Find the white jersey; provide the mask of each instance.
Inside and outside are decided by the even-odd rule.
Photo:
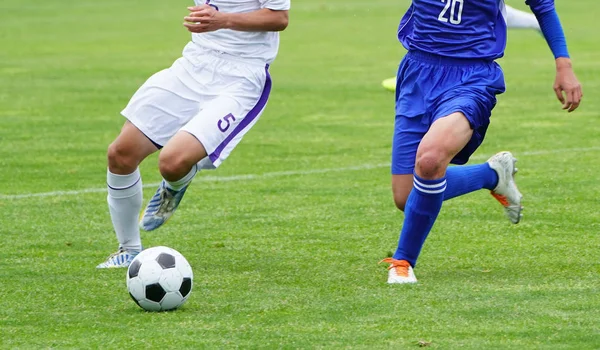
[[[206,33],[192,33],[192,42],[201,47],[256,61],[261,61],[267,64],[272,62],[275,58],[277,54],[279,45],[279,32],[248,32],[225,29],[215,31]],[[267,8],[273,10],[289,10],[290,6],[290,0],[195,0],[196,5],[207,4],[222,12],[233,13],[245,13]],[[185,50],[183,55],[192,54],[195,50]]]

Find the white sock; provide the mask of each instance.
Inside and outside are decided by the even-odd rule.
[[[528,28],[540,30],[540,27],[536,17],[533,14],[518,10],[509,6],[506,6],[507,16],[507,24],[509,28]]]
[[[142,179],[138,168],[132,174],[126,175],[120,175],[114,174],[109,171],[107,173],[108,196],[107,198],[109,210],[113,225],[120,247],[129,250],[141,251],[142,247],[138,222],[143,200],[142,191]]]
[[[185,175],[182,179],[172,182],[165,180],[167,187],[175,191],[178,191],[190,183],[195,176],[199,170],[197,164],[195,164],[187,175]]]

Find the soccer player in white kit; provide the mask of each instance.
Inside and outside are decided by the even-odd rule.
[[[279,43],[279,32],[287,28],[290,0],[195,0],[195,6],[191,7],[183,25],[192,33],[192,40],[185,47],[181,58],[177,59],[172,66],[153,75],[138,89],[122,113],[127,120],[118,136],[108,148],[107,197],[110,215],[119,244],[119,250],[111,255],[97,268],[111,268],[126,267],[142,249],[140,229],[153,230],[159,227],[173,214],[194,176],[202,169],[215,169],[222,163],[258,119],[265,107],[271,88],[271,80],[267,69],[277,55]],[[142,181],[138,166],[146,157],[160,149],[159,168],[163,180],[139,222],[139,214],[142,207]]]

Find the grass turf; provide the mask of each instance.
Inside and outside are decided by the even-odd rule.
[[[105,150],[124,121],[118,114],[136,88],[152,73],[171,64],[189,38],[181,23],[187,1],[132,3],[109,0],[98,3],[51,0],[40,3],[5,0],[0,13],[0,144],[0,228],[3,256],[0,262],[2,306],[0,310],[0,348],[115,348],[135,346],[170,348],[441,348],[488,348],[593,349],[600,347],[599,216],[597,209],[600,190],[597,180],[600,124],[595,120],[600,104],[600,50],[596,34],[600,29],[595,17],[600,7],[594,0],[557,1],[576,67],[587,97],[578,112],[568,115],[562,111],[551,89],[554,73],[551,55],[540,35],[530,31],[510,31],[506,57],[501,60],[509,91],[499,98],[486,141],[472,160],[480,162],[499,150],[510,149],[519,157],[519,185],[525,196],[525,218],[521,224],[511,227],[497,204],[483,191],[446,202],[417,266],[418,286],[388,286],[385,268],[377,262],[395,248],[402,217],[391,201],[388,166],[393,118],[393,95],[380,88],[381,80],[392,75],[404,52],[395,40],[395,27],[408,1],[295,1],[289,28],[282,35],[280,54],[271,70],[275,87],[264,116],[220,169],[197,178],[176,215],[163,230],[142,235],[145,246],[166,245],[183,252],[196,273],[192,297],[182,309],[169,313],[143,313],[126,293],[124,271],[97,271],[93,268],[117,247],[105,204]],[[142,165],[148,200],[158,179],[155,155]],[[90,191],[78,194],[59,191]]]

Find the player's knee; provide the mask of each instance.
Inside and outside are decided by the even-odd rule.
[[[447,166],[445,157],[442,152],[432,151],[427,151],[417,156],[415,167],[416,173],[421,177],[434,179],[443,176],[446,166]]]
[[[167,150],[163,150],[159,156],[159,170],[164,179],[168,181],[176,181],[184,177],[190,170],[194,164],[194,162],[189,161],[182,155],[180,153],[170,152]]]
[[[117,174],[128,174],[132,173],[136,169],[139,164],[139,159],[135,156],[135,152],[134,152],[118,142],[114,142],[109,145],[107,152],[108,167],[111,172]]]

